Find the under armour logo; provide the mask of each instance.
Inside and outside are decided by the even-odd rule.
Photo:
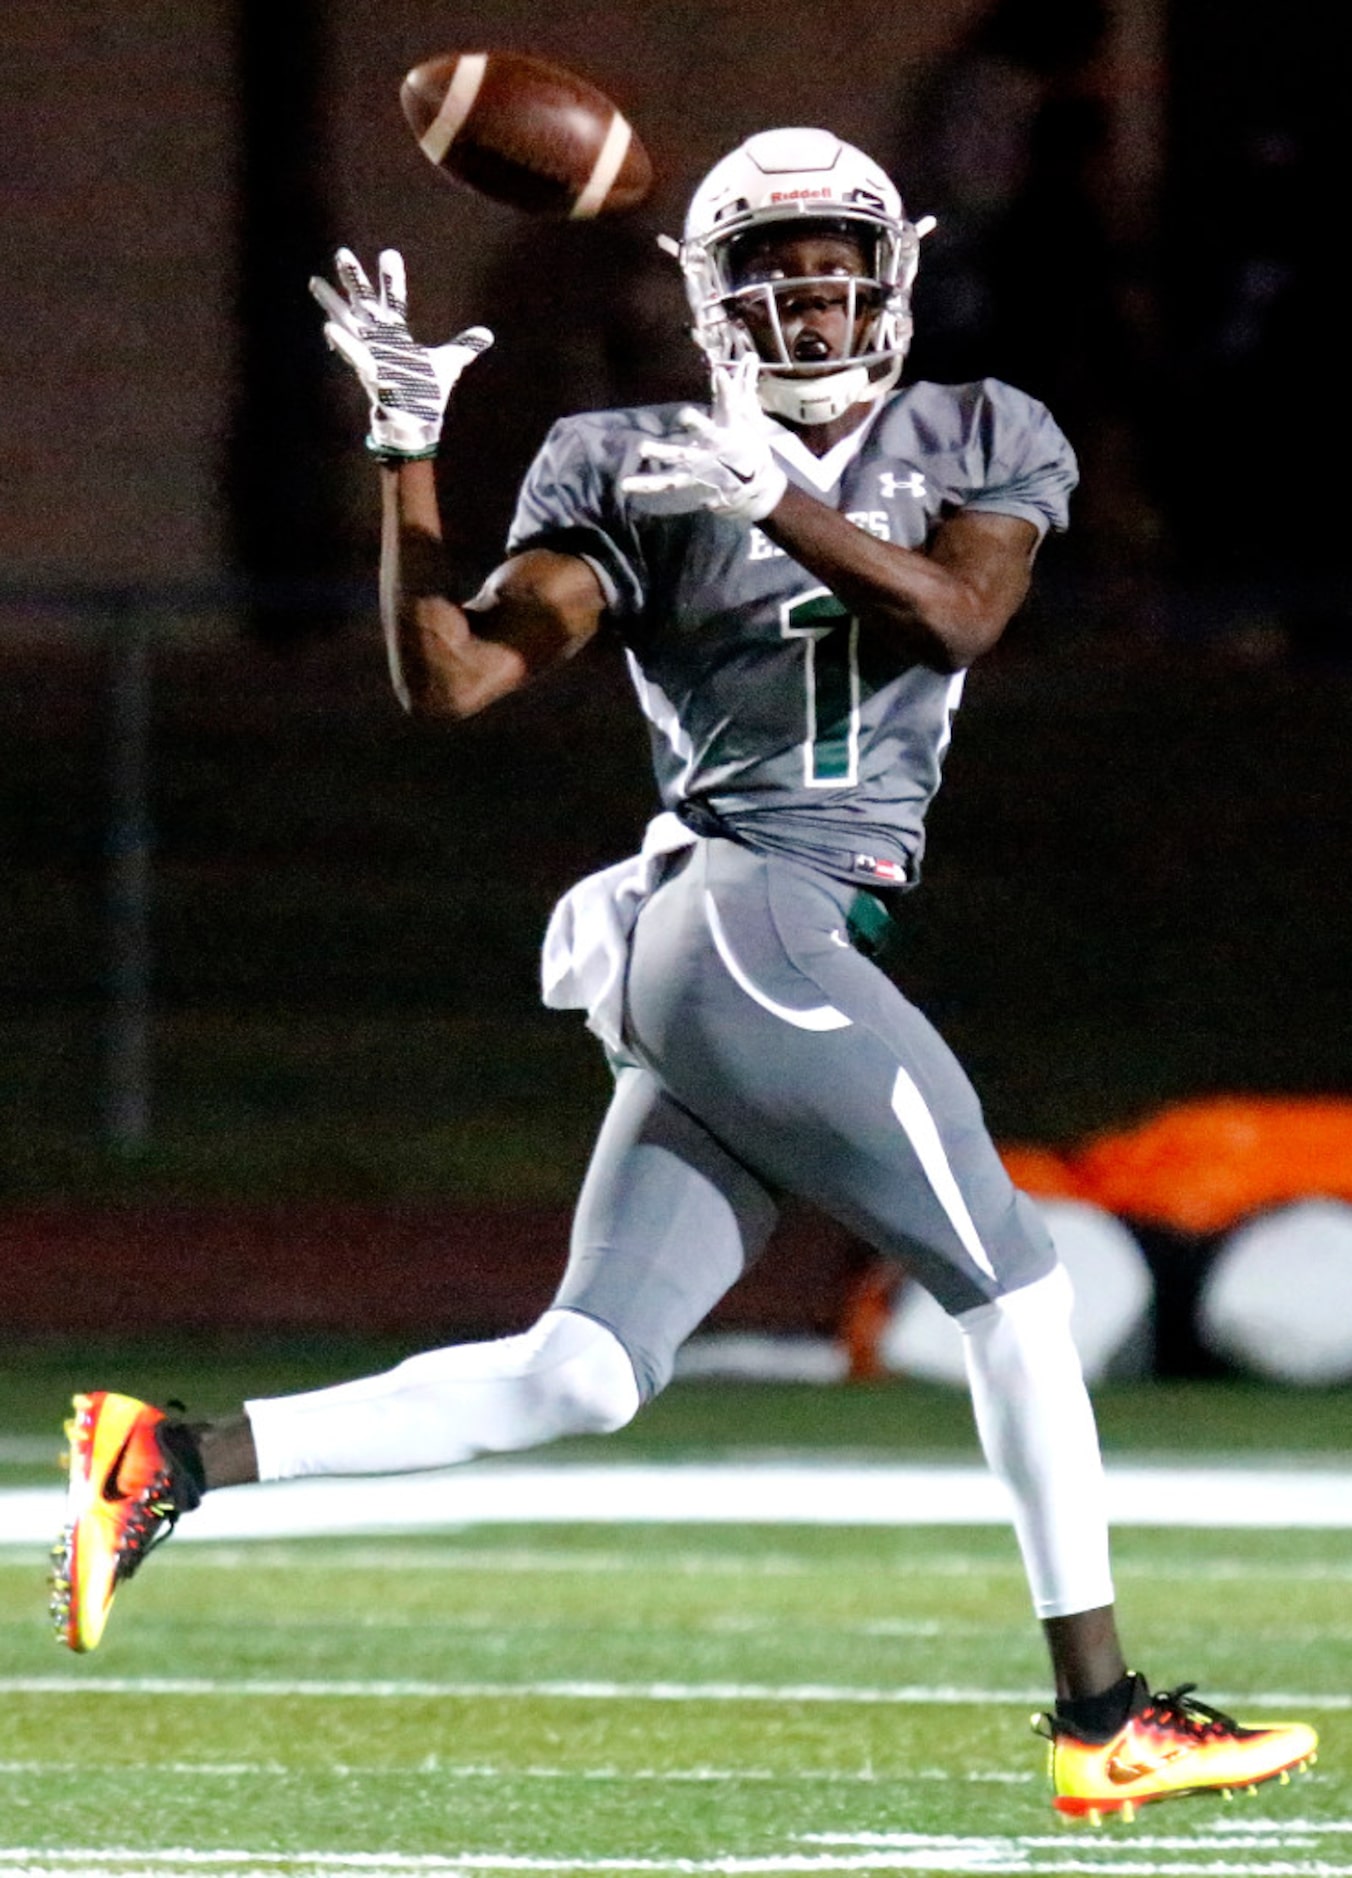
[[[880,493],[884,499],[890,500],[904,492],[919,501],[924,499],[926,492],[924,475],[917,471],[913,471],[903,478],[887,471],[880,473],[879,480]]]

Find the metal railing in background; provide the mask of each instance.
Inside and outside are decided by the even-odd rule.
[[[143,1148],[150,1134],[152,1106],[150,1037],[152,965],[151,913],[153,828],[149,781],[153,629],[145,609],[123,598],[110,610],[107,635],[108,686],[107,735],[108,812],[104,848],[106,872],[106,951],[108,995],[103,1051],[103,1127],[109,1143],[120,1152],[133,1153]]]
[[[57,622],[56,638],[98,652],[101,684],[98,733],[102,800],[99,951],[101,989],[99,1127],[107,1147],[132,1157],[149,1145],[154,1127],[155,831],[153,730],[158,647],[196,634],[207,618],[225,622],[218,632],[246,642],[250,620],[291,620],[298,635],[343,624],[374,608],[374,585],[333,581],[258,583],[228,582],[109,588],[80,585],[0,587],[0,651],[6,647],[5,615],[11,611],[24,622],[14,645],[42,636],[44,622]]]
[[[392,1026],[464,1021],[536,1023],[532,965],[552,892],[627,850],[651,807],[640,725],[618,677],[608,691],[591,665],[453,737],[408,725],[384,688],[373,583],[343,583],[270,594],[271,610],[349,633],[296,632],[292,657],[244,629],[258,596],[245,587],[0,590],[1,719],[48,780],[21,885],[32,937],[1,947],[7,1016],[21,1051],[52,1049],[52,1068],[13,1079],[32,1093],[34,1131],[136,1158],[182,1126],[185,1091],[199,1140],[216,1126],[216,1100],[273,1147],[267,1119],[322,1128],[332,1106],[387,1126],[392,1077],[370,1083],[350,1052],[343,1083],[333,1074],[334,1046],[361,1012]],[[1078,584],[1043,576],[1031,619],[972,677],[935,823],[930,879],[909,920],[908,984],[975,1068],[994,1124],[1008,1138],[1049,1141],[1132,1117],[1160,1102],[1218,1089],[1315,1093],[1346,1088],[1345,887],[1350,849],[1344,753],[1352,725],[1352,664],[1251,625],[1282,614],[1282,596],[1243,592],[1172,596],[1163,628],[1148,640],[1107,626],[1111,604]],[[415,1071],[400,1072],[397,1115],[442,1113],[445,1052],[429,1041]],[[0,810],[13,828],[36,787],[0,770]],[[70,722],[22,724],[23,697],[46,697]],[[478,1068],[459,1077],[465,1104],[490,1109]],[[213,1022],[211,1062],[201,1054],[201,1012]],[[1279,1011],[1282,986],[1299,996],[1299,1014]]]

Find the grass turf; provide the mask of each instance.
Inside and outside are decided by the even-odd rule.
[[[92,1659],[71,1659],[46,1634],[41,1561],[30,1549],[0,1549],[0,1874],[379,1872],[652,1867],[664,1871],[1067,1871],[1352,1874],[1352,1720],[1344,1706],[1352,1672],[1345,1535],[1329,1532],[1120,1532],[1115,1550],[1124,1629],[1135,1656],[1159,1683],[1197,1676],[1206,1695],[1261,1717],[1277,1695],[1321,1726],[1325,1749],[1312,1776],[1229,1806],[1207,1799],[1148,1810],[1135,1828],[1076,1834],[1055,1824],[1027,1711],[1045,1698],[1045,1666],[1010,1534],[1002,1530],[596,1526],[461,1530],[427,1537],[170,1547],[122,1594],[104,1645]],[[685,1454],[715,1448],[878,1448],[909,1427],[913,1446],[951,1453],[970,1441],[962,1399],[898,1384],[848,1390],[681,1383],[604,1451]],[[1099,1402],[1105,1427],[1132,1449],[1181,1443],[1273,1448],[1312,1423],[1337,1445],[1336,1403],[1202,1386],[1112,1391]],[[0,1391],[0,1426],[33,1428],[13,1411],[68,1381],[69,1352]],[[320,1352],[256,1355],[254,1380],[317,1380]],[[193,1379],[206,1394],[233,1392],[248,1364],[201,1363]]]
[[[341,1869],[344,1859],[543,1860],[549,1868],[592,1868],[598,1860],[717,1863],[754,1859],[770,1870],[894,1864],[900,1846],[909,1870],[1058,1870],[1088,1847],[1092,1870],[1130,1856],[1133,1871],[1179,1870],[1178,1854],[1154,1843],[1163,1830],[1201,1867],[1227,1831],[1242,1857],[1223,1871],[1315,1870],[1290,1858],[1298,1842],[1319,1844],[1319,1872],[1352,1871],[1346,1713],[1320,1712],[1326,1751],[1312,1777],[1231,1810],[1210,1799],[1173,1807],[1099,1841],[1055,1837],[1026,1711],[1043,1684],[1041,1652],[1008,1536],[998,1531],[518,1529],[405,1540],[211,1546],[170,1551],[124,1594],[101,1652],[84,1662],[59,1655],[43,1631],[33,1561],[0,1554],[0,1610],[7,1665],[0,1717],[0,1775],[6,1792],[0,1870],[49,1870],[188,1869],[206,1854],[236,1852],[229,1869]],[[1118,1551],[1126,1625],[1157,1677],[1206,1674],[1208,1690],[1241,1700],[1278,1690],[1339,1701],[1352,1671],[1345,1547],[1336,1534],[1123,1534]],[[1243,1825],[1268,1844],[1264,1864],[1234,1831]]]

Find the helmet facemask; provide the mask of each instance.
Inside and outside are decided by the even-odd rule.
[[[878,398],[896,382],[911,332],[908,294],[898,286],[893,257],[882,254],[886,241],[878,228],[834,218],[829,222],[803,220],[780,228],[772,224],[722,245],[719,263],[733,283],[722,296],[722,311],[734,329],[733,342],[741,352],[754,351],[762,365],[757,387],[764,407],[797,422],[829,421],[855,403]],[[817,234],[846,239],[861,257],[863,273],[838,270],[789,277],[777,270],[758,279],[742,258],[761,249],[778,234],[795,236]],[[837,308],[845,336],[843,350],[815,360],[796,351],[786,328],[804,308]]]

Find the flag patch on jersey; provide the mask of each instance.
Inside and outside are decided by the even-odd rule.
[[[855,870],[890,884],[903,885],[908,881],[905,864],[888,859],[858,854],[854,858],[853,866]]]

